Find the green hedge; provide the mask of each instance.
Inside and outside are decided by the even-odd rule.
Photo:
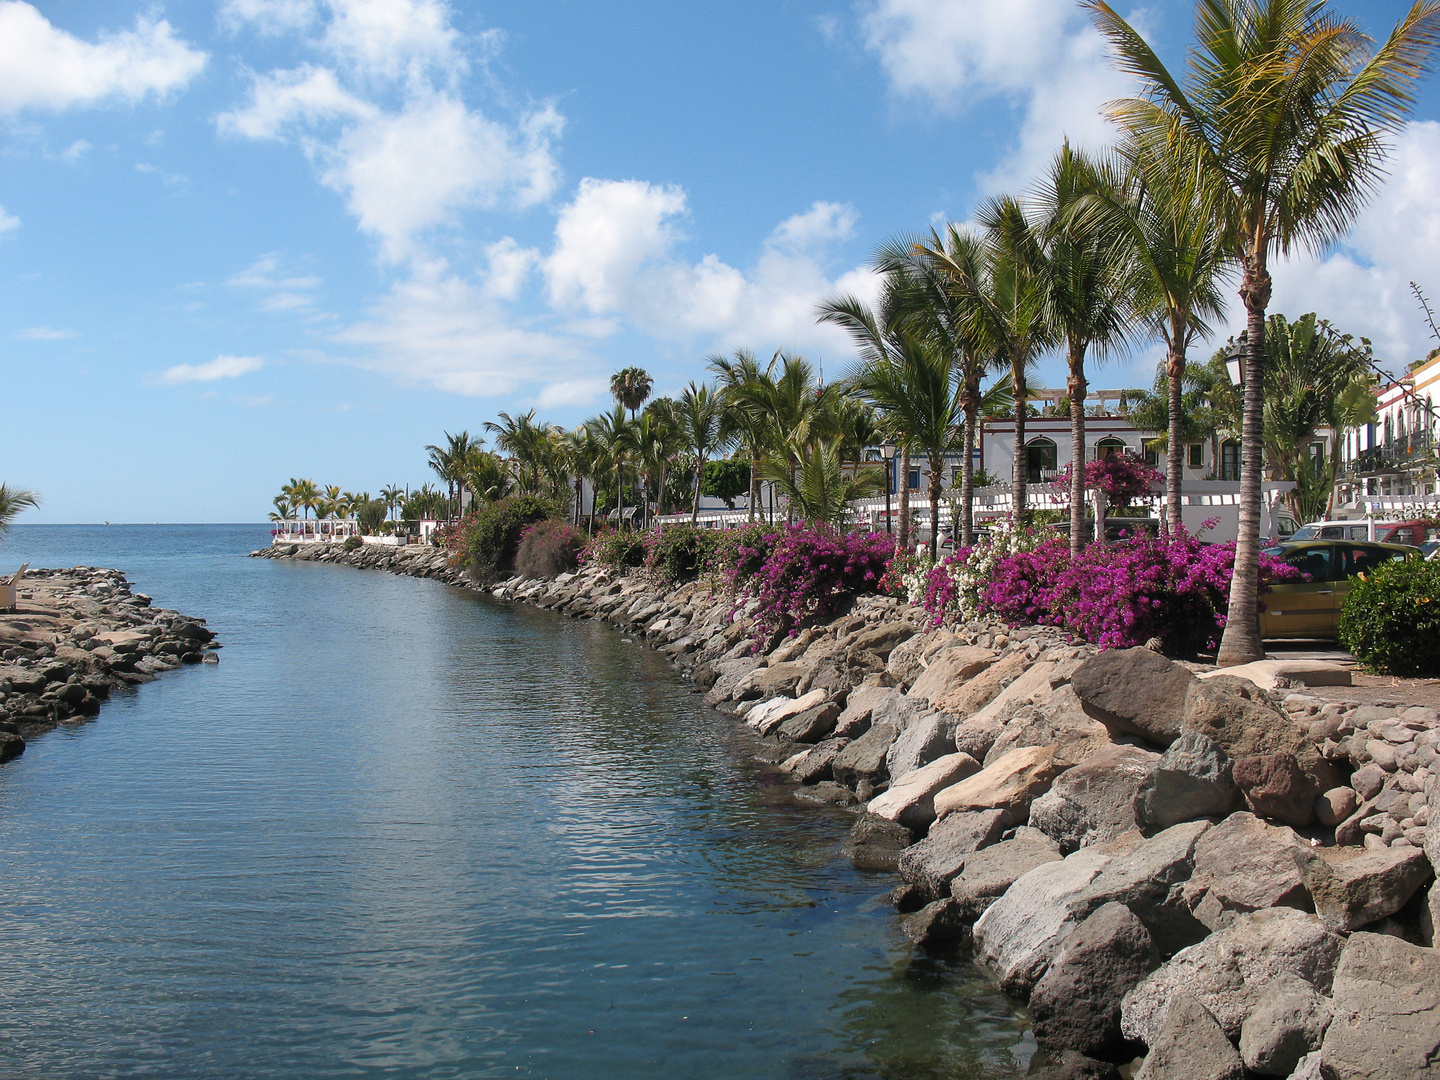
[[[465,524],[463,540],[466,564],[471,573],[481,581],[495,581],[513,572],[515,558],[522,535],[529,526],[557,516],[555,507],[547,501],[533,496],[518,496],[490,502]]]
[[[1343,605],[1338,626],[1339,639],[1364,667],[1376,673],[1400,676],[1440,676],[1440,562],[1425,559],[1389,562],[1372,571],[1358,576]]]

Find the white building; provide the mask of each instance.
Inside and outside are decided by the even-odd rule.
[[[1440,490],[1437,486],[1436,461],[1437,436],[1440,432],[1434,405],[1440,397],[1440,349],[1405,376],[1383,388],[1378,395],[1376,422],[1347,434],[1342,444],[1341,467],[1337,484],[1337,501],[1347,509],[1389,511],[1434,509],[1440,502]]]

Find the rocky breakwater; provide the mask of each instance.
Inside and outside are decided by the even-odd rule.
[[[152,606],[151,597],[133,591],[125,576],[117,570],[80,567],[64,570],[30,570],[20,585],[16,611],[0,614],[0,763],[22,754],[27,738],[65,723],[81,722],[97,714],[103,701],[117,690],[149,681],[159,673],[192,663],[219,662],[214,635],[202,620]]]
[[[274,545],[251,553],[251,557],[337,564],[389,572],[408,576],[437,579],[452,585],[473,586],[473,581],[461,570],[451,565],[449,553],[443,548],[418,544],[402,546],[373,544],[347,549],[344,544],[307,543]]]
[[[847,850],[858,864],[899,874],[892,897],[916,946],[939,953],[968,951],[1010,993],[1028,1002],[1037,1042],[1056,1060],[1047,1078],[1112,1077],[1127,1063],[1135,1080],[1409,1078],[1440,1074],[1440,951],[1434,949],[1440,894],[1431,889],[1440,849],[1427,818],[1440,801],[1440,714],[1398,703],[1354,707],[1277,685],[1272,672],[1251,669],[1249,678],[1177,663],[1144,649],[1101,652],[1047,629],[980,624],[932,629],[925,613],[885,597],[865,596],[831,619],[810,621],[758,653],[750,631],[755,602],[739,604],[701,583],[661,589],[640,575],[616,576],[590,569],[547,581],[512,579],[492,588],[496,597],[607,621],[671,656],[719,708],[757,734],[761,755],[794,781],[797,801],[846,807],[857,815]],[[439,553],[416,555],[339,553],[328,558],[461,582]]]

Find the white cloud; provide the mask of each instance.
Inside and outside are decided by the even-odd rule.
[[[328,69],[305,64],[294,69],[274,71],[267,75],[257,75],[252,82],[250,100],[246,107],[221,114],[216,122],[221,133],[257,139],[278,139],[289,126],[323,123],[336,119],[368,118],[376,115],[378,110],[342,88],[334,72]]]
[[[609,380],[602,376],[553,382],[545,386],[534,400],[538,408],[545,409],[561,407],[574,407],[590,405],[609,397]]]
[[[33,5],[15,0],[0,0],[0,113],[15,113],[30,108],[58,109],[94,103],[113,95],[134,102],[152,93],[162,95],[187,83],[204,67],[208,56],[176,37],[170,23],[140,15],[133,30],[102,35],[98,43],[89,43],[53,26]]]
[[[221,21],[233,29],[248,22],[264,33],[275,34],[304,29],[314,21],[317,15],[317,5],[314,0],[227,0],[221,10]]]
[[[522,248],[509,236],[486,247],[488,270],[484,287],[488,295],[501,300],[514,300],[535,269],[541,258],[539,251],[532,248]]]
[[[6,212],[3,207],[0,207],[0,235],[18,228],[21,223],[19,218]]]
[[[265,361],[259,357],[251,357],[222,355],[209,362],[196,365],[182,364],[167,368],[160,376],[160,381],[170,386],[194,382],[209,382],[240,377],[260,369]]]
[[[1110,130],[1098,114],[1101,105],[1128,92],[1128,82],[1111,68],[1103,41],[1071,0],[876,0],[865,7],[860,26],[866,47],[876,55],[894,90],[902,96],[921,100],[946,113],[956,112],[999,99],[1019,112],[1019,130],[1004,159],[976,179],[983,190],[1023,189],[1068,135],[1072,142],[1093,147],[1110,141]]]
[[[73,338],[79,335],[77,331],[57,329],[46,326],[38,326],[23,329],[11,334],[13,338],[19,340],[59,340]]]
[[[328,0],[332,15],[324,36],[325,47],[343,63],[373,77],[396,79],[403,77],[418,78],[428,68],[437,68],[449,74],[464,68],[458,32],[450,25],[450,9],[442,0]]]
[[[310,311],[314,304],[313,291],[323,283],[318,275],[288,273],[283,267],[283,258],[280,252],[272,252],[258,258],[246,268],[230,277],[226,283],[229,287],[260,292],[259,309],[268,312]]]

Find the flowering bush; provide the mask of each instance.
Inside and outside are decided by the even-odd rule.
[[[1085,466],[1085,487],[1090,490],[1099,489],[1105,493],[1107,505],[1117,508],[1125,508],[1138,499],[1149,496],[1151,482],[1163,480],[1162,474],[1132,452],[1127,451],[1122,454],[1108,456],[1088,461]],[[1067,490],[1073,475],[1073,461],[1056,476],[1055,484]]]
[[[585,534],[564,521],[546,520],[531,525],[522,532],[515,558],[515,571],[524,578],[552,579],[562,573],[577,569],[579,554],[586,545]]]
[[[887,566],[886,570],[879,583],[879,591],[886,595],[894,596],[910,603],[919,602],[912,598],[916,593],[916,583],[921,582],[919,593],[923,595],[923,580],[933,566],[925,553],[909,554],[898,551]]]
[[[721,531],[716,534],[706,567],[707,571],[737,591],[743,588],[759,573],[780,535],[772,528],[757,523]]]
[[[642,566],[646,555],[643,536],[633,532],[612,530],[607,528],[595,534],[579,554],[579,561],[585,565],[593,565],[614,571],[621,571]]]
[[[845,597],[876,590],[894,553],[894,542],[884,534],[843,534],[825,527],[800,524],[770,538],[775,541],[757,574],[746,584],[746,592],[759,600],[755,638],[760,643],[781,632],[793,632],[802,618],[831,615]]]
[[[480,581],[492,581],[512,572],[522,532],[530,525],[554,516],[555,508],[551,503],[533,496],[516,496],[491,502],[463,519],[443,540],[454,556],[460,555],[471,573]]]
[[[988,614],[1014,625],[1054,625],[1108,649],[1142,645],[1155,637],[1172,656],[1215,648],[1224,626],[1235,545],[1208,545],[1183,532],[1168,538],[1142,534],[1115,545],[1090,544],[1074,559],[1064,538],[1021,530],[1006,530],[968,552],[958,552],[931,571],[923,604],[938,619]],[[1292,580],[1299,572],[1276,558],[1260,555],[1262,581]]]
[[[722,533],[686,524],[673,524],[655,529],[646,535],[643,542],[645,551],[644,566],[647,572],[658,584],[668,586],[694,580],[704,571]]]

